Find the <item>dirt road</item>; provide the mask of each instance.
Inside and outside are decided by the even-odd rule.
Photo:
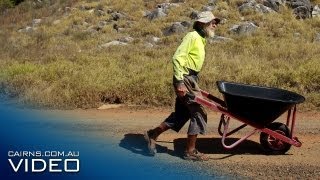
[[[211,159],[207,162],[199,163],[199,167],[209,171],[212,169],[219,170],[220,175],[230,175],[237,177],[252,179],[320,179],[320,112],[298,112],[296,125],[295,134],[303,144],[300,148],[292,146],[290,150],[284,155],[265,155],[262,150],[259,143],[259,132],[232,150],[225,150],[221,144],[221,137],[217,131],[220,114],[208,110],[208,134],[204,136],[200,136],[197,143],[198,150],[208,154]],[[102,110],[82,110],[60,111],[54,111],[55,114],[61,114],[72,117],[82,117],[73,119],[86,119],[85,123],[90,124],[91,129],[96,135],[108,137],[114,137],[133,144],[132,145],[143,142],[143,132],[148,129],[157,126],[172,111],[169,109],[157,109],[130,107],[115,108]],[[185,145],[187,125],[178,134],[170,130],[159,137],[157,144],[158,153],[167,154],[166,158],[169,160],[180,159],[182,153]],[[233,136],[226,143],[231,143],[253,129],[248,127]],[[231,127],[238,127],[239,121],[231,121]],[[277,121],[284,122],[286,117],[283,114]]]

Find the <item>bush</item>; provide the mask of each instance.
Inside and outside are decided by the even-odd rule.
[[[0,0],[0,10],[1,12],[8,8],[10,8],[14,6],[14,2],[11,0]]]

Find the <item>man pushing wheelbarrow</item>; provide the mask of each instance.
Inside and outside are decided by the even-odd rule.
[[[203,106],[205,106],[212,110],[222,113],[218,129],[221,136],[223,146],[227,149],[233,148],[248,138],[256,132],[260,130],[260,142],[265,151],[272,154],[282,154],[288,151],[292,145],[300,147],[301,143],[293,134],[295,124],[296,104],[301,103],[305,100],[304,97],[293,92],[275,88],[256,86],[230,82],[220,81],[217,82],[218,89],[224,95],[224,101],[200,89],[198,85],[198,75],[204,63],[206,38],[214,36],[214,31],[220,21],[209,11],[200,13],[193,27],[195,31],[188,33],[185,37],[173,56],[173,66],[174,72],[173,83],[177,97],[175,105],[175,112],[171,113],[159,126],[146,132],[145,136],[148,146],[149,152],[152,156],[156,154],[156,140],[159,135],[169,129],[178,132],[190,118],[190,123],[187,134],[187,143],[183,158],[187,160],[200,161],[208,160],[208,157],[196,149],[196,142],[198,134],[206,134],[207,116]],[[231,145],[225,145],[225,138],[247,126],[252,126],[254,130]],[[244,124],[233,130],[228,132],[230,119],[237,119]],[[286,124],[273,121],[286,111],[288,112],[287,120]],[[291,129],[288,128],[291,124]]]

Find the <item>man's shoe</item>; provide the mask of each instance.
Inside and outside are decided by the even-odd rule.
[[[199,161],[208,161],[209,159],[205,154],[201,153],[196,149],[195,149],[191,152],[185,152],[184,156],[182,157],[186,160]]]
[[[144,137],[147,142],[149,153],[151,156],[155,156],[156,152],[156,140],[152,138],[151,134],[150,136],[152,130],[148,130],[150,131],[145,132]]]

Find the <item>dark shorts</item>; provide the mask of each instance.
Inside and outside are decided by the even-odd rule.
[[[176,99],[175,108],[175,112],[171,113],[169,117],[164,121],[171,129],[177,132],[179,132],[181,128],[185,125],[185,124],[190,118],[190,122],[188,130],[188,135],[205,134],[206,130],[207,122],[207,114],[203,106],[193,101],[189,96],[186,96],[182,98],[177,97]],[[201,96],[200,88],[199,87],[197,83],[197,78],[194,76],[185,76],[184,80],[184,84],[185,84],[189,92],[190,93],[196,95]]]

